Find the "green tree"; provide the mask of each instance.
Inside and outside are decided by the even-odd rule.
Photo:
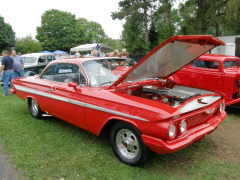
[[[86,19],[82,18],[78,18],[77,21],[78,26],[77,27],[78,31],[80,31],[82,35],[82,43],[79,44],[92,43],[104,43],[108,38],[108,37],[105,33],[104,29],[102,28],[101,24],[97,23],[93,21],[89,21]]]
[[[37,28],[37,34],[36,38],[42,43],[42,47],[51,51],[58,49],[65,51],[69,51],[70,47],[73,47],[80,44],[78,43],[81,42],[81,35],[77,29],[77,22],[75,16],[68,12],[59,11],[59,10],[52,9],[47,11],[42,15],[41,20],[41,26]]]
[[[240,1],[238,0],[217,0],[219,1],[211,0],[187,0],[185,4],[181,4],[180,9],[180,13],[183,20],[182,26],[181,31],[182,29],[183,34],[210,34],[218,36],[225,34],[225,32],[229,33],[233,32],[234,26],[236,22],[239,13]]]
[[[240,0],[229,0],[227,4],[226,11],[226,15],[224,17],[223,22],[221,27],[222,33],[222,35],[226,36],[229,35],[235,35],[240,34]]]
[[[76,29],[77,27],[77,33],[79,37],[78,44],[78,45],[80,44],[84,44],[88,43],[87,40],[87,28],[89,25],[89,23],[87,19],[83,18],[79,18],[76,20],[77,24]]]
[[[126,23],[123,25],[124,29],[122,32],[122,39],[123,41],[126,45],[126,47],[129,53],[134,54],[145,54],[149,52],[149,42],[147,45],[144,38],[145,36],[144,28],[142,18],[141,19],[142,14],[138,13],[140,14],[136,14],[136,16],[131,16],[127,18],[126,19]]]
[[[177,34],[179,25],[180,18],[179,17],[178,12],[175,8],[174,10],[173,7],[174,0],[160,0],[158,4],[156,4],[156,11],[154,12],[152,17],[158,33],[158,44],[173,36]]]
[[[115,49],[119,50],[120,52],[123,48],[127,47],[126,46],[122,40],[121,39],[117,39],[107,38],[104,43],[114,48]]]
[[[149,33],[149,39],[150,45],[150,49],[154,49],[159,43],[158,41],[159,37],[159,34],[157,29],[156,24],[153,19],[151,22]]]
[[[12,26],[7,23],[4,22],[4,18],[0,16],[0,49],[1,51],[5,49],[10,49],[10,48],[15,46],[15,34],[12,28]]]
[[[151,18],[151,11],[154,6],[154,2],[157,0],[123,0],[119,2],[119,11],[117,12],[112,12],[112,15],[111,15],[113,19],[118,19],[122,20],[122,19],[126,18],[129,20],[132,16],[132,18],[137,15],[137,16],[141,17],[141,21],[144,23],[140,23],[143,25],[144,32],[144,36],[145,44],[148,44],[149,42],[149,31],[148,27],[149,21]]]
[[[43,49],[40,42],[37,41],[30,36],[32,35],[29,35],[23,38],[16,38],[16,51],[21,52],[21,54],[33,53],[37,52],[41,52]]]
[[[185,4],[182,3],[178,6],[180,7],[179,12],[181,20],[180,23],[181,24],[180,29],[180,34],[185,35],[191,34],[193,35],[197,34],[195,22],[196,22],[196,9],[194,0],[193,0],[185,3]]]

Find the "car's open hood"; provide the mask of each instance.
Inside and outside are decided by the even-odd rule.
[[[225,45],[225,43],[213,36],[209,35],[187,35],[185,36],[175,36],[167,40],[161,44],[152,51],[141,60],[132,68],[128,71],[120,78],[116,82],[110,86],[110,88],[119,84],[124,81],[129,81],[137,79],[146,78],[155,78],[157,77],[162,78],[166,78],[170,76],[177,71],[201,55],[207,52],[213,48],[220,45]]]

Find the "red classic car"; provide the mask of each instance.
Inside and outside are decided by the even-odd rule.
[[[186,85],[194,87],[202,88],[210,90],[217,91],[224,93],[225,97],[226,105],[234,104],[240,102],[240,67],[239,69],[240,62],[240,58],[235,56],[220,55],[212,54],[204,54],[189,64],[173,75],[174,80],[179,84]]]
[[[121,76],[130,69],[136,64],[137,64],[136,61],[130,58],[122,58],[116,57],[113,57],[109,58],[103,58],[106,60],[101,60],[105,67],[112,70],[112,72],[114,75]]]
[[[216,129],[219,125],[226,117],[225,106],[225,102],[221,94],[211,91],[179,85],[174,82],[166,80],[170,75],[203,54],[215,47],[224,43],[218,39],[212,36],[174,36],[160,45],[151,52],[122,76],[116,76],[105,62],[108,57],[96,58],[80,58],[57,60],[50,63],[39,76],[34,76],[14,79],[12,92],[22,99],[27,99],[29,109],[32,116],[39,119],[43,114],[47,114],[51,115],[75,125],[97,135],[108,129],[112,148],[117,158],[124,163],[135,166],[143,164],[148,158],[151,150],[159,154],[172,153],[182,149],[188,146],[192,143],[197,142]]]

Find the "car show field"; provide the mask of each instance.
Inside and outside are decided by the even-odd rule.
[[[44,114],[51,115],[90,132],[98,136],[107,131],[110,139],[112,149],[117,158],[124,163],[133,166],[141,166],[147,162],[152,152],[163,154],[174,153],[186,147],[195,142],[199,141],[212,132],[221,124],[226,117],[225,106],[225,102],[221,93],[200,89],[180,85],[174,82],[166,80],[171,75],[202,54],[219,45],[225,44],[213,36],[205,35],[174,36],[158,46],[133,67],[121,74],[115,72],[121,72],[123,68],[119,69],[119,65],[123,67],[130,64],[129,58],[123,61],[119,58],[107,57],[74,58],[52,61],[48,65],[39,75],[13,79],[12,93],[22,99],[27,100],[30,114],[35,118],[41,118]],[[114,63],[109,63],[110,60],[114,60]],[[182,52],[179,58],[179,52]]]
[[[238,109],[227,108],[228,117],[217,130],[210,134],[204,139],[198,143],[195,143],[180,151],[172,154],[161,155],[153,154],[153,156],[147,165],[140,167],[131,167],[120,162],[115,158],[110,146],[108,138],[104,135],[98,137],[88,132],[53,117],[44,117],[39,120],[35,120],[28,112],[26,101],[20,101],[16,96],[11,96],[7,99],[0,96],[1,106],[0,127],[0,143],[2,146],[1,153],[8,156],[6,163],[10,163],[15,166],[12,170],[17,170],[18,179],[58,179],[62,178],[74,180],[85,179],[114,179],[118,180],[123,179],[133,180],[140,179],[146,179],[150,180],[161,179],[172,180],[177,178],[181,180],[210,179],[216,180],[223,179],[232,179],[237,180],[240,175],[239,169],[240,167],[240,138],[239,134],[240,124],[240,114]],[[0,176],[1,179],[6,179]]]
[[[168,78],[206,52],[219,45],[225,45],[222,41],[212,36],[206,35],[195,35],[193,36],[174,36],[157,47],[136,64],[127,59],[102,57],[80,58],[72,58],[50,62],[46,67],[34,75],[33,71],[28,71],[30,76],[26,77],[13,79],[12,96],[6,97],[8,101],[4,101],[2,109],[4,116],[0,118],[0,143],[3,147],[1,151],[9,154],[12,161],[18,170],[19,178],[30,179],[74,179],[136,179],[197,179],[236,179],[240,174],[238,170],[240,164],[239,157],[239,110],[231,107],[227,108],[228,118],[225,110],[226,104],[224,99],[225,93],[202,87],[195,87],[175,82]]]

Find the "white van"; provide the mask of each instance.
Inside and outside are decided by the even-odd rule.
[[[28,54],[25,54],[21,56],[20,56],[24,62],[24,66],[27,67],[36,65],[44,63],[48,63],[54,60],[55,60],[54,54],[50,53],[32,53]]]

